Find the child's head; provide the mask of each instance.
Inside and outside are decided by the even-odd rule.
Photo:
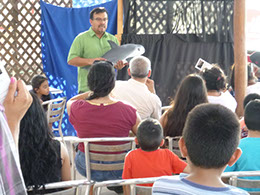
[[[248,103],[245,108],[245,112],[244,116],[246,127],[247,125],[248,130],[259,131],[260,131],[260,100],[256,99],[257,100],[253,100]]]
[[[164,141],[163,140],[163,132],[162,127],[159,122],[158,120],[152,119],[145,119],[139,124],[137,134],[137,141],[142,150],[147,151],[152,151],[157,150],[159,146],[163,145]]]
[[[202,104],[195,107],[189,114],[187,118],[183,132],[183,137],[180,142],[180,148],[182,144],[186,146],[184,152],[182,151],[184,155],[186,154],[192,164],[197,167],[208,169],[212,168],[217,169],[225,167],[225,165],[230,164],[230,160],[232,156],[236,151],[236,154],[240,156],[240,151],[237,152],[237,147],[239,143],[240,127],[238,119],[236,115],[229,109],[221,105],[215,104]]]
[[[213,67],[211,68],[206,68],[201,72],[201,76],[202,76],[206,83],[207,90],[215,90],[220,91],[226,88],[226,77],[222,69],[217,65],[213,65]]]
[[[256,93],[251,93],[253,94],[248,94],[244,99],[243,104],[244,109],[246,106],[251,100],[260,99],[260,95]]]
[[[45,77],[41,75],[37,75],[35,76],[34,76],[31,82],[32,88],[35,93],[39,95],[49,95],[49,88],[48,79]]]

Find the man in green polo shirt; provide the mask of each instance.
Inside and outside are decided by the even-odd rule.
[[[102,7],[98,7],[93,9],[90,13],[90,22],[91,26],[89,30],[79,34],[74,40],[71,46],[67,60],[68,64],[74,66],[78,67],[78,92],[80,93],[85,92],[89,90],[87,84],[87,76],[90,66],[96,60],[105,60],[107,59],[101,58],[105,53],[111,49],[110,44],[109,46],[108,40],[111,40],[118,44],[118,41],[116,37],[106,32],[108,19],[108,14],[106,9]],[[124,65],[122,61],[118,61],[114,68],[119,69],[123,69]]]

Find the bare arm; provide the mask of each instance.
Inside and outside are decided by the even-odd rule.
[[[150,92],[155,94],[156,93],[155,90],[154,85],[154,81],[151,79],[147,78],[146,83],[145,83],[148,88],[148,89]]]
[[[68,64],[73,66],[80,67],[92,65],[94,61],[99,60],[107,60],[104,58],[86,58],[76,57],[68,61]]]
[[[71,98],[71,99],[67,101],[67,110],[69,116],[70,114],[70,110],[72,103],[76,101],[76,100],[83,99],[81,100],[86,100],[89,95],[90,92],[89,91],[84,93],[83,93],[75,96]]]
[[[137,117],[135,125],[133,126],[131,131],[132,131],[135,136],[137,133],[137,128],[139,124],[141,121],[141,119],[138,113],[136,112]]]
[[[124,185],[123,188],[123,194],[126,195],[130,195],[130,186],[128,185]]]
[[[164,129],[166,125],[168,120],[167,116],[167,112],[168,111],[164,112],[159,121],[160,121],[160,123]]]
[[[70,162],[69,156],[67,150],[62,142],[60,142],[61,156],[62,161],[61,176],[62,181],[66,181],[71,180]]]
[[[12,77],[8,92],[3,104],[5,108],[5,113],[9,127],[15,142],[17,146],[18,146],[20,123],[20,122],[27,110],[30,106],[32,102],[32,98],[23,81],[19,80],[18,82],[14,77]],[[17,91],[17,95],[15,97],[15,95],[16,90]]]

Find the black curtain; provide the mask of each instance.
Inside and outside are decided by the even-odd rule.
[[[215,63],[219,64],[228,76],[231,67],[234,61],[233,46],[233,0],[170,0],[166,1],[158,0],[129,0],[124,2],[125,19],[124,26],[124,33],[122,37],[122,44],[133,43],[144,45],[146,51],[144,55],[150,59],[152,63],[152,78],[155,82],[156,92],[161,99],[164,105],[168,105],[175,94],[180,82],[186,75],[196,72],[194,67],[198,59],[201,58],[211,63]],[[125,70],[119,71],[118,78],[123,80],[128,79],[126,68]]]

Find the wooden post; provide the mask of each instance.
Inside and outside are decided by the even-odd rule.
[[[123,0],[118,0],[118,4],[117,17],[117,35],[114,36],[116,36],[118,40],[120,45],[121,45],[121,41],[123,32]]]
[[[246,12],[245,0],[234,0],[234,52],[235,74],[235,97],[238,104],[237,107],[236,112],[239,117],[244,115],[244,111],[243,106],[243,102],[247,85],[247,65],[246,67],[247,62],[246,53],[245,34]]]

